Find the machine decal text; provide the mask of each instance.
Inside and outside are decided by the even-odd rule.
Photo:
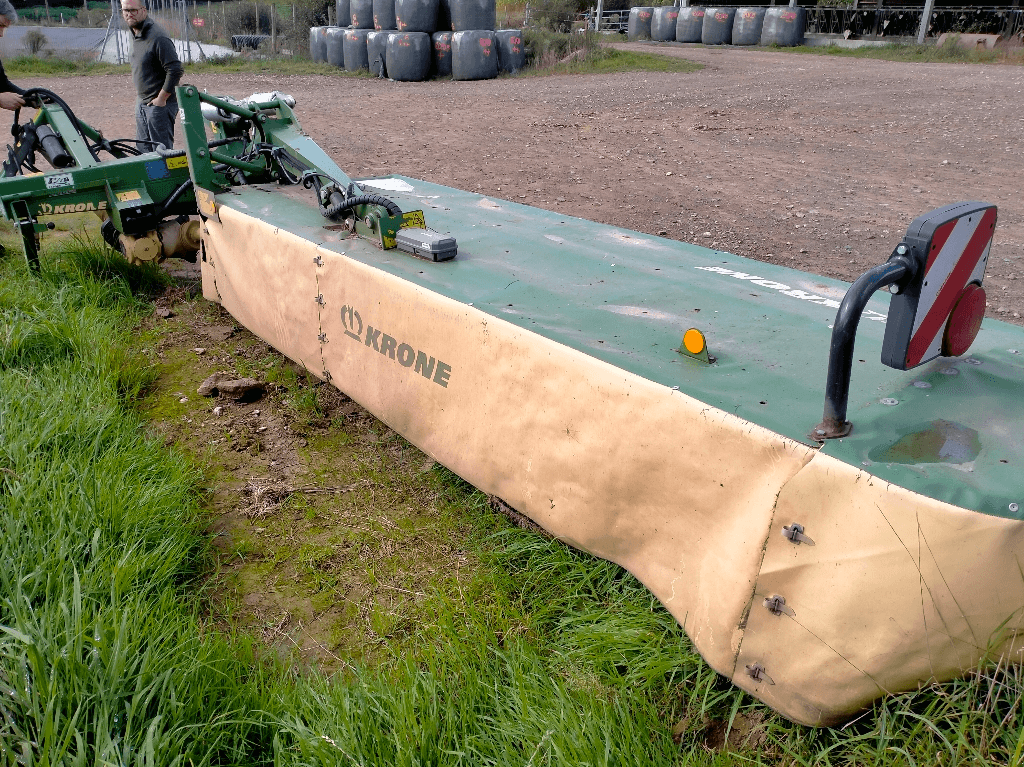
[[[45,176],[45,182],[47,189],[54,189],[74,186],[74,182],[71,174],[67,173],[55,174]]]
[[[839,301],[798,289],[794,289],[788,285],[747,273],[716,266],[697,266],[696,269],[720,274],[747,281],[759,286],[777,291],[784,295],[830,308],[838,309],[840,305]],[[887,315],[866,308],[862,316],[866,319],[884,323]]]
[[[341,308],[341,318],[345,335],[357,341],[406,368],[412,368],[414,372],[442,387],[447,388],[452,370],[450,365],[407,344],[368,324],[365,329],[359,312],[349,305]]]
[[[107,201],[103,200],[95,203],[91,202],[71,203],[59,205],[54,205],[50,203],[41,203],[38,208],[37,215],[51,215],[86,212],[91,211],[101,211],[107,209]]]

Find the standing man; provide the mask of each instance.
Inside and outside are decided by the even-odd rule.
[[[141,141],[158,142],[169,150],[173,145],[174,120],[179,109],[174,94],[174,88],[180,82],[184,68],[176,53],[173,43],[165,31],[148,17],[145,0],[123,0],[122,13],[134,37],[131,65],[133,80],[137,95],[136,111],[137,139]]]
[[[0,107],[10,110],[15,110],[25,105],[22,95],[24,91],[9,80],[0,62]],[[0,0],[0,37],[2,37],[6,28],[16,23],[18,18],[16,10],[8,0]]]

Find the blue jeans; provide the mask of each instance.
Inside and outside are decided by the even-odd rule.
[[[169,149],[173,147],[174,122],[178,111],[178,106],[176,100],[169,100],[164,107],[143,104],[142,100],[137,100],[136,115],[137,139],[141,140],[159,142]],[[154,151],[156,147],[152,145],[143,145],[139,147],[141,151]]]

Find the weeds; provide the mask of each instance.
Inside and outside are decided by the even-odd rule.
[[[688,72],[698,71],[703,66],[682,59],[650,53],[640,53],[619,50],[606,46],[606,36],[591,32],[566,34],[535,29],[529,29],[524,32],[524,40],[528,53],[528,67],[526,73],[535,75],[605,73],[632,71],[655,71]]]
[[[864,46],[856,48],[847,48],[836,45],[790,48],[772,47],[778,50],[798,53],[909,62],[930,63],[953,63],[1024,64],[1024,49],[1016,48],[990,50],[965,48],[958,44],[955,36],[949,36],[942,46],[893,43],[880,46]]]

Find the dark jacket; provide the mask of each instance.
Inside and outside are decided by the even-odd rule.
[[[13,92],[20,95],[25,93],[23,89],[13,84],[8,78],[3,68],[2,62],[0,62],[0,92]]]
[[[131,62],[133,80],[138,97],[148,104],[163,90],[174,96],[174,88],[181,80],[184,68],[175,51],[173,43],[164,30],[147,17],[138,34],[133,32],[134,40]]]

